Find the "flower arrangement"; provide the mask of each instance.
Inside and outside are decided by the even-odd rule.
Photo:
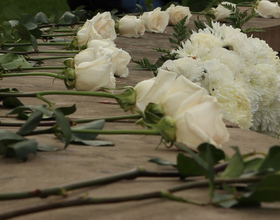
[[[189,40],[185,41],[179,49],[172,51],[177,55],[177,59],[166,61],[161,68],[171,71],[177,72],[178,75],[183,75],[192,81],[198,84],[207,90],[209,94],[216,97],[221,106],[225,118],[236,123],[241,127],[245,129],[249,129],[271,135],[275,137],[279,137],[279,123],[280,112],[277,110],[279,105],[279,66],[280,62],[276,52],[271,49],[265,42],[257,38],[249,37],[238,29],[216,22],[212,22],[212,27],[208,26],[192,34]]]

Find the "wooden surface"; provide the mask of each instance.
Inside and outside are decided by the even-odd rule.
[[[42,152],[30,157],[28,162],[24,163],[14,159],[0,158],[0,193],[22,191],[61,185],[68,183],[90,179],[128,170],[140,166],[148,169],[159,170],[172,169],[167,167],[160,167],[147,161],[154,157],[158,157],[175,162],[178,150],[174,148],[168,149],[161,145],[156,149],[160,140],[158,136],[112,135],[100,135],[97,139],[115,142],[115,147],[92,147],[77,145],[71,145],[63,151],[63,144],[52,135],[44,135],[39,137],[32,137],[60,148],[59,152]],[[208,206],[202,207],[159,199],[153,199],[145,201],[128,202],[117,204],[76,207],[43,212],[17,218],[15,219],[42,220],[75,220],[80,219],[87,220],[96,219],[100,220],[104,219],[121,220],[129,219],[138,220],[148,219],[153,220],[163,220],[167,219],[182,220],[188,219],[217,220],[221,219],[225,220],[248,219],[246,220],[279,219],[280,207],[279,203],[271,204],[266,204],[261,208],[225,209]],[[135,180],[128,180],[105,186],[87,188],[68,194],[70,199],[81,195],[100,196],[125,195],[162,189],[179,184],[179,179],[169,178],[160,179],[150,178],[140,178]],[[126,114],[115,104],[100,104],[105,98],[66,96],[47,96],[50,100],[55,102],[57,106],[70,106],[76,103],[77,111],[72,117],[83,118],[114,116]],[[129,52],[133,59],[137,60],[146,57],[155,62],[159,54],[152,49],[152,47],[164,47],[169,48],[168,35],[172,30],[169,26],[165,34],[146,33],[141,39],[130,39],[119,36],[115,41],[117,46]],[[229,154],[233,153],[231,146],[239,146],[242,153],[257,151],[266,152],[270,146],[280,144],[280,140],[246,130],[235,128],[229,128],[230,136],[230,141],[222,147]],[[0,81],[0,87],[14,87],[23,92],[50,90],[66,90],[62,81],[46,77],[20,77],[16,78],[6,78]],[[0,213],[7,211],[34,205],[45,204],[61,201],[61,197],[50,197],[46,199],[31,199],[0,202]],[[117,79],[117,86],[134,85],[138,82],[153,76],[151,72],[134,70],[135,65],[131,61],[129,65],[130,75],[126,78]],[[178,194],[189,198],[208,202],[208,194],[207,189],[194,189]],[[138,128],[132,123],[115,123],[106,123],[105,129],[134,129]],[[23,104],[43,104],[38,99],[22,98]],[[0,107],[0,120],[9,121],[13,119],[5,117],[8,109]],[[60,65],[62,60],[46,61],[44,65]],[[7,128],[13,130],[16,128]]]

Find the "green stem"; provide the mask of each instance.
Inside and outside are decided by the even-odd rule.
[[[26,60],[37,61],[47,60],[54,59],[70,58],[72,58],[75,56],[73,55],[68,56],[70,55],[66,56],[54,56],[44,57],[32,58],[34,57],[30,58],[32,57],[27,57]]]
[[[64,79],[65,77],[61,75],[53,73],[45,72],[38,72],[34,73],[15,73],[1,74],[1,77],[11,77],[26,76],[47,76],[56,78],[60,79]],[[21,93],[16,93],[19,94]],[[35,96],[30,96],[33,97]],[[13,94],[15,94],[14,92]],[[1,94],[2,96],[2,93]]]
[[[79,29],[55,29],[54,32],[70,32],[77,33],[75,32]]]
[[[50,95],[67,95],[88,96],[92,96],[110,98],[115,98],[115,95],[111,94],[112,93],[100,92],[91,92],[73,91],[42,91],[38,92],[29,93],[9,92],[11,93],[4,92],[0,92],[0,96],[1,98],[8,97],[34,97]],[[7,75],[9,74],[4,74]],[[56,75],[58,74],[53,74]],[[20,72],[19,74],[21,74]]]
[[[155,130],[102,130],[84,129],[72,129],[73,134],[74,133],[91,134],[107,134],[122,135],[126,134],[143,135],[160,135],[159,131]]]
[[[64,69],[64,67],[62,66],[45,66],[43,67],[22,67],[7,69],[5,69],[6,72],[13,71],[17,71],[32,70],[38,70],[53,69]]]
[[[37,27],[41,28],[52,27],[54,26],[57,27],[61,27],[59,26],[63,27],[68,26],[66,27],[70,26],[83,24],[85,22],[75,22],[77,23],[65,24],[42,24]]]
[[[38,46],[66,46],[70,43],[68,42],[50,42],[46,43],[37,43]],[[23,46],[31,46],[31,43],[2,43],[1,46],[4,47],[8,47]]]
[[[71,121],[78,124],[81,123],[85,123],[100,120],[104,120],[107,122],[112,122],[121,120],[125,120],[138,119],[142,117],[142,116],[138,114],[135,114],[133,115],[118,116],[112,117],[92,118],[86,119],[70,119],[70,121]],[[10,122],[0,121],[0,126],[7,126],[16,127],[21,126],[26,123],[24,122]],[[38,126],[52,126],[58,123],[55,121],[46,121],[44,122],[40,122]]]
[[[189,203],[199,205],[207,205],[201,203],[186,199],[182,199],[178,197],[171,196],[170,193],[178,192],[184,190],[195,188],[205,187],[209,186],[209,180],[205,179],[201,180],[198,180],[184,183],[174,187],[169,188],[164,190],[159,190],[141,194],[137,194],[125,196],[92,198],[94,197],[81,197],[79,198],[66,200],[54,203],[50,203],[38,206],[34,206],[3,213],[0,215],[0,219],[7,219],[28,214],[41,212],[44,211],[77,206],[96,204],[104,204],[125,202],[132,201],[137,201],[150,199],[157,198],[164,198],[174,200],[176,201]],[[229,178],[217,178],[215,181],[215,185],[221,185],[226,183],[230,184],[231,183],[248,183],[261,181],[262,177],[258,177],[238,178],[227,179]],[[59,188],[59,194],[64,195],[63,189]]]
[[[160,135],[159,131],[155,130],[104,130],[86,129],[71,129],[72,133],[83,134],[103,134],[110,135],[110,134],[117,135],[124,135],[128,134],[139,135]],[[31,132],[27,134],[28,136],[32,135],[51,134],[59,132],[63,132],[62,131],[61,129],[53,128],[48,128],[50,129],[43,130],[39,130]],[[23,136],[25,136],[24,134]]]
[[[73,122],[78,123],[85,123],[98,120],[102,120],[102,119],[108,122],[116,121],[121,120],[139,119],[142,117],[140,114],[139,114],[136,114],[132,115],[119,116],[111,117],[100,118],[84,119],[72,119]]]
[[[68,54],[73,53],[78,53],[81,51],[77,50],[62,50],[56,51],[48,50],[42,51],[44,50],[40,50],[38,51],[34,51],[34,53],[64,53]]]
[[[55,37],[70,36],[76,36],[76,33],[64,33],[62,34],[45,34],[41,36],[42,38],[47,37]]]
[[[111,183],[119,181],[126,179],[134,179],[140,177],[179,177],[179,173],[176,171],[149,171],[142,168],[136,168],[131,170],[103,177],[100,177],[87,180],[69,184],[43,189],[37,189],[33,191],[29,191],[13,193],[8,193],[0,194],[0,201],[3,200],[25,199],[27,198],[38,197],[45,198],[52,195],[65,195],[69,191],[88,187],[96,185],[99,185]]]
[[[47,53],[54,53],[69,54],[74,53],[76,54],[80,52],[79,50],[61,50],[57,51],[49,50],[51,51],[44,50],[46,51],[40,50],[36,50],[32,51],[12,51],[13,52],[11,53],[22,55],[32,54]],[[12,52],[9,50],[1,50],[0,48],[0,53],[8,53]]]

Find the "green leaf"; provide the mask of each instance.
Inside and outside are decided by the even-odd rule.
[[[265,171],[263,170],[273,169],[275,173],[276,172],[280,170],[280,146],[274,146],[270,148],[268,154],[265,158],[262,164],[259,169],[259,171]]]
[[[7,38],[11,38],[12,36],[13,29],[11,23],[7,21],[3,22],[0,26],[0,31],[3,32],[4,36],[1,36],[2,39],[2,37]]]
[[[57,151],[60,149],[58,148],[57,148],[51,145],[44,143],[39,142],[38,145],[38,151],[46,152],[50,152]]]
[[[71,143],[72,144],[82,144],[90,146],[98,147],[107,146],[113,146],[116,145],[112,142],[105,141],[95,140],[87,140],[75,139],[73,140],[72,138]]]
[[[0,65],[5,69],[17,68],[26,67],[32,67],[32,65],[27,61],[23,55],[18,55],[10,52],[3,55],[0,55]]]
[[[276,202],[280,201],[280,175],[278,174],[274,174],[276,175],[269,175],[264,178],[258,185],[253,192],[246,194],[241,200],[241,201],[260,202]]]
[[[34,29],[29,31],[32,37],[33,35],[35,38],[36,39],[41,38],[43,32],[38,28]]]
[[[205,169],[200,166],[194,159],[188,156],[183,153],[179,153],[177,157],[177,167],[178,171],[182,177],[195,176],[205,175]]]
[[[32,15],[28,14],[24,14],[20,17],[19,22],[20,24],[24,25],[27,29],[28,30],[33,30],[37,28],[38,27],[37,23],[35,19]]]
[[[264,160],[263,158],[255,158],[251,159],[249,161],[245,161],[245,169],[243,170],[248,171],[257,171],[260,167],[262,164]]]
[[[213,145],[208,143],[202,143],[202,144],[198,146],[199,156],[202,158],[206,161],[207,161],[207,154],[208,147],[212,155],[214,164],[217,164],[220,160],[224,160],[225,159],[225,155],[223,151],[222,150],[217,148]]]
[[[26,135],[33,131],[38,125],[42,119],[43,117],[43,113],[41,111],[35,110],[37,111],[34,111],[23,125],[22,125],[17,133],[21,135]]]
[[[70,24],[77,23],[79,20],[77,16],[72,13],[68,11],[64,13],[61,18],[60,17],[59,23],[64,24]]]
[[[70,124],[68,120],[64,115],[59,109],[55,109],[54,112],[54,113],[57,123],[61,129],[61,133],[63,134],[65,144],[64,148],[67,148],[71,141],[72,133]]]
[[[238,202],[235,198],[235,195],[231,194],[226,194],[214,193],[213,199],[212,202],[213,204],[224,208],[230,208],[238,204]]]
[[[102,130],[105,124],[105,120],[97,120],[95,121],[83,124],[73,127],[76,130]],[[98,135],[99,134],[90,134],[74,133],[73,131],[72,137],[73,135],[73,139],[77,140],[77,138],[81,140],[91,140],[95,139]]]
[[[196,153],[195,153],[191,150],[186,147],[182,144],[177,142],[174,142],[174,145],[178,147],[180,149],[190,154],[193,158],[205,171],[208,170],[208,166],[207,162]]]
[[[38,12],[35,16],[34,18],[37,23],[40,24],[49,24],[50,22],[47,16],[42,12]]]
[[[37,147],[38,143],[34,140],[22,140],[24,141],[17,142],[8,146],[6,154],[3,156],[8,157],[17,157],[17,158],[22,160],[25,161],[28,159],[28,155],[33,154],[35,155],[37,152]]]
[[[10,108],[14,108],[19,106],[23,106],[24,104],[16,97],[9,97],[5,98],[2,102],[4,107]]]
[[[71,143],[72,144],[82,144],[92,146],[114,146],[114,143],[112,142],[96,140],[93,140],[99,135],[97,134],[90,134],[76,133],[72,132]],[[79,125],[74,127],[75,130],[102,130],[104,126],[105,122],[105,120],[98,120],[96,121],[95,121]]]
[[[177,163],[172,162],[167,160],[165,160],[161,158],[153,158],[149,160],[149,162],[154,163],[158,165],[169,166],[177,167]]]
[[[0,130],[0,141],[4,141],[9,140],[17,141],[26,140],[25,138],[17,134],[7,130],[1,129]]]
[[[69,115],[74,113],[76,110],[77,109],[75,104],[69,107],[60,107],[56,109],[58,109],[65,115]]]
[[[232,147],[235,151],[235,152],[234,156],[230,159],[229,163],[226,169],[221,175],[221,177],[226,177],[230,178],[239,177],[243,172],[245,168],[245,165],[242,157],[240,153],[238,148],[236,147]]]
[[[31,112],[37,110],[42,112],[46,115],[51,116],[53,115],[53,112],[48,109],[46,105],[26,105],[24,106],[20,106],[16,108],[13,109],[7,113],[7,115],[18,114],[26,111]]]
[[[17,33],[23,41],[24,40],[30,42],[31,38],[31,36],[29,30],[23,25],[19,23],[19,24],[16,25],[15,28],[17,32]]]

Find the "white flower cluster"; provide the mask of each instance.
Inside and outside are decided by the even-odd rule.
[[[136,107],[143,112],[148,104],[151,103],[159,104],[163,109],[165,116],[170,116],[175,122],[175,134],[177,142],[183,143],[195,151],[199,145],[204,142],[208,142],[218,147],[219,147],[229,139],[229,134],[225,125],[222,120],[222,116],[219,104],[216,98],[208,94],[206,90],[192,82],[182,75],[177,77],[177,73],[159,69],[158,76],[148,80],[142,81],[135,86],[136,98]]]
[[[115,76],[120,77],[126,77],[129,73],[127,66],[131,59],[131,56],[125,51],[117,47],[113,41],[116,37],[115,27],[115,23],[111,16],[110,12],[105,12],[101,14],[99,13],[90,20],[87,20],[81,29],[77,32],[78,46],[86,46],[87,48],[83,50],[74,57],[75,78],[76,78],[75,88],[79,91],[96,91],[103,87],[110,88],[115,88],[116,81]]]
[[[276,52],[269,47],[266,42],[257,38],[249,37],[238,29],[234,29],[232,26],[221,25],[217,22],[213,22],[212,26],[194,33],[190,37],[190,39],[183,43],[182,47],[173,52],[178,54],[178,59],[173,61],[169,60],[165,62],[161,68],[171,71],[184,76],[203,87],[207,90],[209,94],[216,97],[223,111],[224,118],[237,123],[241,128],[250,129],[277,137],[280,135],[280,128],[279,124],[280,120],[280,62]]]

